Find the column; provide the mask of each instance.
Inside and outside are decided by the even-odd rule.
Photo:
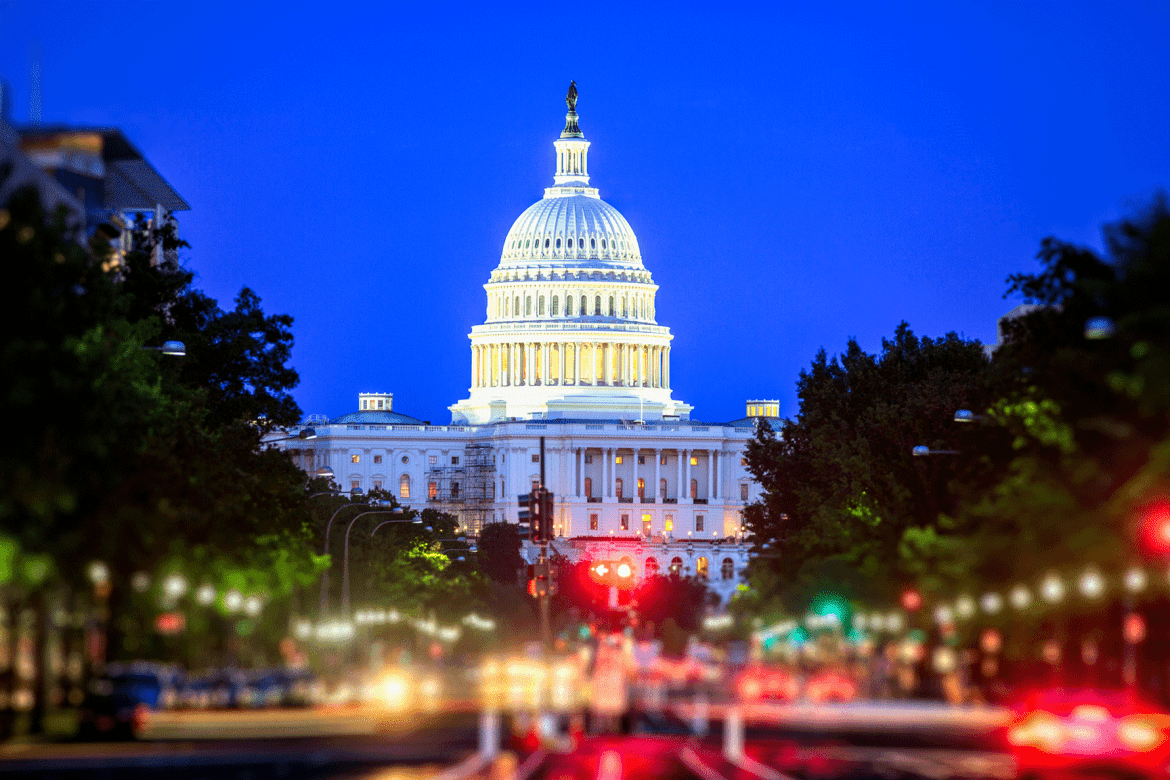
[[[564,386],[566,383],[566,354],[567,342],[561,342],[558,347],[559,371],[559,378],[558,382],[560,386]]]
[[[663,388],[670,388],[670,367],[669,363],[670,359],[670,347],[666,346],[663,360],[664,374],[664,379]]]
[[[634,498],[638,496],[639,464],[639,449],[636,445],[632,448],[633,454],[633,481],[631,494]]]
[[[581,385],[581,342],[576,342],[574,345],[574,385]]]
[[[684,472],[683,462],[686,455],[686,451],[678,448],[676,451],[678,458],[676,488],[676,500],[680,501],[684,498],[683,481]]]
[[[525,342],[526,364],[527,369],[526,374],[526,385],[531,386],[537,384],[536,367],[536,345],[531,342]]]
[[[577,467],[575,492],[576,498],[581,498],[582,494],[584,479],[584,461],[585,447],[580,447],[577,452]]]
[[[610,363],[611,351],[608,345],[603,343],[599,345],[601,352],[601,369],[599,378],[600,382],[608,385],[612,384]]]
[[[549,361],[550,351],[548,341],[537,346],[541,356],[540,377],[540,383],[546,387],[549,383],[549,379],[551,374],[549,370]]]
[[[684,451],[685,459],[685,480],[683,484],[682,491],[683,495],[690,499],[691,469],[691,450]]]
[[[660,502],[661,498],[659,494],[659,488],[661,477],[661,449],[655,449],[655,464],[654,493],[653,493],[656,502]]]
[[[708,500],[715,497],[714,476],[714,459],[715,453],[713,450],[707,449],[708,467]]]
[[[609,475],[610,471],[609,456],[609,448],[602,448],[601,453],[603,470],[602,471],[602,489],[599,495],[604,499],[610,495],[609,488]]]

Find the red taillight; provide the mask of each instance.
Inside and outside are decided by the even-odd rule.
[[[741,698],[750,700],[759,699],[763,693],[763,687],[759,679],[754,676],[745,676],[740,679],[738,686]]]
[[[140,703],[134,707],[132,718],[132,729],[134,734],[138,734],[145,728],[150,711],[147,705]]]
[[[1165,740],[1165,735],[1161,728],[1146,718],[1139,716],[1129,716],[1121,720],[1118,726],[1118,739],[1125,747],[1136,752],[1146,752],[1155,748]]]
[[[1080,720],[1096,722],[1107,722],[1111,717],[1109,711],[1104,707],[1097,705],[1078,705],[1072,710],[1071,714],[1072,718]]]

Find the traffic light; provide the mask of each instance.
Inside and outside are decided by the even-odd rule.
[[[1139,531],[1143,547],[1148,554],[1159,558],[1170,556],[1170,500],[1164,499],[1159,499],[1150,502],[1141,508],[1138,513]]]
[[[551,541],[553,537],[553,516],[554,494],[542,488],[540,492],[540,518],[539,539],[543,542]]]
[[[521,494],[517,496],[518,508],[518,529],[522,538],[527,535],[532,541],[533,531],[536,525],[532,510],[533,496],[530,494]]]
[[[621,589],[628,589],[636,586],[636,573],[632,565],[627,561],[599,561],[590,566],[589,571],[591,578],[596,582],[603,585],[617,587]]]

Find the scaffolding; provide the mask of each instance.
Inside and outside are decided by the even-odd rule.
[[[427,473],[428,485],[427,506],[458,516],[461,527],[472,534],[478,534],[488,520],[495,498],[495,458],[492,446],[488,441],[470,442],[456,464],[431,467]]]

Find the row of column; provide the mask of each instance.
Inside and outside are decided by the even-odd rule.
[[[690,497],[687,493],[691,480],[691,456],[697,452],[707,452],[707,480],[709,499],[723,498],[719,488],[722,481],[725,461],[730,451],[724,450],[693,450],[681,449],[675,450],[678,454],[676,489],[676,498]],[[615,496],[616,476],[616,458],[619,448],[600,448],[603,460],[602,467],[602,498]],[[571,462],[573,471],[570,481],[575,498],[584,498],[585,461],[586,448],[576,448]],[[654,453],[654,498],[662,499],[658,487],[661,483],[662,449],[646,450]],[[633,460],[633,486],[629,496],[636,496],[640,470],[638,456],[643,450],[631,448]],[[678,495],[681,490],[684,495]]]
[[[472,388],[532,385],[574,385],[670,388],[670,346],[662,346],[596,342],[509,342],[511,343],[472,345]]]

